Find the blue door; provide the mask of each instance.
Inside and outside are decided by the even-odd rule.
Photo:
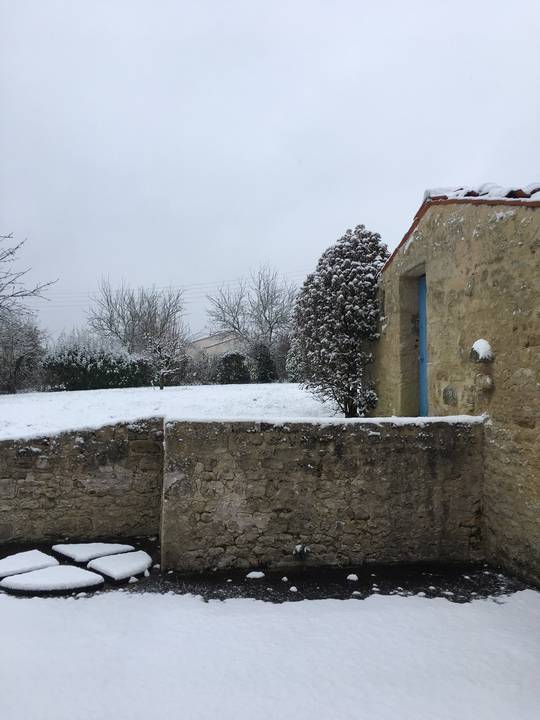
[[[418,278],[418,298],[419,332],[419,351],[418,360],[419,364],[418,369],[419,381],[418,385],[419,389],[419,416],[428,416],[428,399],[427,354],[427,308],[426,297],[427,293],[426,284],[426,276],[423,275]]]

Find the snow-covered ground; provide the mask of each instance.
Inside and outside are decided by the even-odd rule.
[[[365,600],[320,600],[276,604],[244,599],[204,602],[199,598],[185,595],[114,592],[79,598],[19,598],[0,594],[0,715],[11,720],[145,720],[156,717],[233,720],[270,719],[303,720],[537,720],[540,701],[538,674],[540,663],[540,594],[528,589],[506,597],[463,604],[417,597],[372,596]]]
[[[73,429],[94,428],[123,421],[128,422],[155,416],[162,416],[172,419],[282,419],[286,417],[318,418],[336,415],[331,405],[325,405],[295,384],[276,384],[192,386],[167,387],[162,391],[155,388],[137,388],[65,392],[31,393],[15,395],[0,395],[0,439],[23,438],[52,434]]]
[[[344,420],[330,403],[323,403],[296,384],[270,384],[190,386],[167,387],[163,391],[153,388],[140,388],[10,395],[0,395],[0,440],[38,437],[73,430],[92,429],[119,422],[129,422],[157,416],[172,420],[249,420],[279,423],[295,421],[354,422],[359,420]],[[408,422],[423,423],[426,419],[412,418],[370,418],[361,422],[394,422],[402,424]],[[483,417],[451,416],[443,418],[430,417],[430,422],[443,419],[448,422],[483,422]]]

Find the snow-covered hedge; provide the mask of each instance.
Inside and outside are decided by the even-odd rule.
[[[47,375],[48,384],[52,389],[71,390],[80,390],[137,387],[150,384],[152,374],[150,364],[144,359],[118,351],[81,347],[63,347],[48,354],[44,360],[43,367]]]

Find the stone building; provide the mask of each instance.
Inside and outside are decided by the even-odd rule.
[[[490,420],[486,427],[484,505],[487,544],[493,555],[517,569],[526,564],[540,570],[540,183],[521,188],[501,188],[493,185],[428,191],[414,221],[383,270],[381,281],[383,317],[374,370],[379,400],[375,415],[424,415],[489,414]]]

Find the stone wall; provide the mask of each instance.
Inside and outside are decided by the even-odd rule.
[[[429,413],[433,415],[489,413],[491,421],[486,430],[484,504],[486,557],[540,583],[540,208],[524,205],[434,203],[424,214],[413,233],[383,272],[382,283],[385,316],[374,369],[380,398],[376,414],[417,415],[418,409],[416,328],[415,283],[418,275],[426,273],[427,289]],[[473,342],[481,337],[489,341],[494,351],[493,363],[476,362],[470,353]]]
[[[422,427],[411,424],[397,426],[391,423],[372,424],[359,422],[325,425],[296,423],[280,426],[242,422],[226,423],[166,423],[166,450],[161,538],[163,567],[184,571],[223,567],[287,567],[301,562],[293,556],[295,545],[309,545],[306,563],[325,565],[377,562],[448,560],[472,560],[482,557],[480,519],[483,425],[429,423]]]
[[[137,536],[157,534],[159,530],[163,468],[163,419],[151,419],[132,424],[120,424],[90,431],[79,431],[43,438],[0,442],[0,543],[55,540],[67,536],[76,539]]]
[[[510,570],[540,586],[540,439],[538,430],[534,433],[511,422],[499,421],[487,423],[485,434],[485,473],[483,491],[483,527],[485,555],[487,559]]]

